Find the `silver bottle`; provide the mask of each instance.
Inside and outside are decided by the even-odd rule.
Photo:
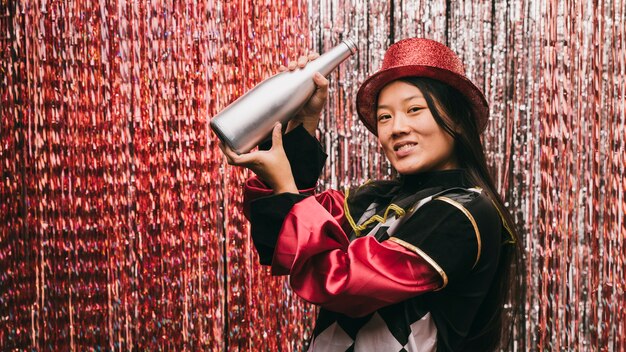
[[[269,136],[276,123],[280,121],[284,125],[309,99],[315,91],[315,85],[312,78],[316,71],[326,76],[342,62],[357,51],[356,46],[353,41],[347,39],[316,59],[308,63],[304,68],[279,73],[263,81],[231,104],[211,119],[210,126],[220,139],[234,151],[239,154],[248,152]]]

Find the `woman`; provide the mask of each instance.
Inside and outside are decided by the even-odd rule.
[[[496,349],[501,339],[503,307],[515,283],[508,274],[518,252],[513,223],[489,176],[479,135],[486,128],[489,108],[482,93],[464,75],[462,63],[450,49],[435,41],[413,37],[394,44],[386,52],[381,70],[369,77],[360,88],[356,99],[359,118],[378,139],[383,152],[399,175],[396,180],[371,182],[344,193],[330,190],[314,195],[314,188],[326,157],[314,136],[321,110],[326,101],[328,82],[320,75],[313,77],[318,89],[301,113],[288,124],[284,137],[278,124],[273,131],[271,149],[239,155],[222,146],[229,163],[249,168],[258,175],[248,180],[245,189],[245,211],[251,223],[251,233],[262,264],[271,265],[273,275],[290,275],[290,286],[300,297],[321,307],[309,348],[313,351],[486,351]],[[304,66],[307,60],[301,58],[299,65]]]

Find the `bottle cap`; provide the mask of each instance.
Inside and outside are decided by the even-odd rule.
[[[353,54],[354,54],[358,51],[357,47],[355,43],[352,39],[348,38],[347,38],[343,40],[343,43],[346,44],[352,53]]]

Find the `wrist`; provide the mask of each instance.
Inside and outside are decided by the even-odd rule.
[[[289,132],[301,124],[309,134],[315,137],[316,130],[320,120],[319,116],[316,118],[310,118],[312,117],[304,118],[295,118],[289,121],[286,128],[285,133]]]
[[[288,193],[299,194],[299,192],[296,186],[295,187],[295,183],[291,184],[293,185],[288,185],[278,186],[272,190],[274,194]]]
[[[299,191],[295,182],[295,180],[292,174],[289,166],[285,167],[287,168],[283,168],[286,172],[281,173],[281,175],[275,175],[268,177],[266,183],[272,190],[274,194],[286,193],[290,193],[299,194]]]
[[[311,136],[315,137],[316,136],[316,132],[319,121],[319,118],[314,121],[311,121],[303,122],[303,126]]]

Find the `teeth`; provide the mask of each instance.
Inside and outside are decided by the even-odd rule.
[[[397,149],[398,151],[413,147],[414,146],[416,145],[414,144],[406,144],[401,146]]]

